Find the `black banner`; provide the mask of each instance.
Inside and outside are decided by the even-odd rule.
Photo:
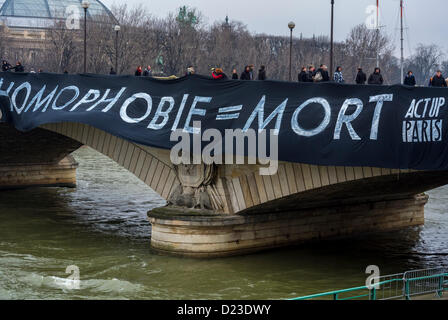
[[[200,121],[202,132],[208,129],[217,129],[224,137],[225,129],[260,130],[274,130],[278,137],[278,160],[321,165],[350,166],[366,166],[403,169],[448,170],[447,117],[448,89],[439,88],[412,88],[399,85],[382,86],[347,85],[332,83],[291,83],[275,81],[250,81],[216,80],[198,75],[170,80],[125,76],[75,75],[0,73],[0,97],[1,121],[9,122],[19,130],[27,131],[47,123],[74,122],[88,124],[117,136],[139,144],[166,149],[172,148],[178,141],[170,141],[170,134],[177,129],[193,133],[193,121]]]

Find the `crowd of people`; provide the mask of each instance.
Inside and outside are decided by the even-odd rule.
[[[339,65],[331,78],[326,64],[321,64],[317,70],[313,65],[306,67],[302,67],[298,75],[298,82],[328,82],[332,81],[338,83],[345,83],[341,65]],[[231,80],[244,80],[248,81],[253,80],[267,80],[267,73],[265,65],[261,65],[256,76],[255,71],[255,66],[252,64],[245,66],[243,72],[239,75],[237,69],[232,69]],[[366,74],[360,66],[354,79],[356,84],[383,85],[384,81],[380,68],[376,67],[367,79]],[[428,86],[433,87],[448,87],[448,79],[443,76],[441,70],[437,70],[436,74],[429,80]],[[19,60],[13,67],[7,60],[2,60],[2,72],[25,72],[25,68]],[[150,64],[144,69],[139,65],[135,72],[135,76],[151,77],[153,74]],[[211,68],[211,74],[212,78],[217,80],[222,79],[228,79],[222,68]],[[402,83],[407,86],[417,86],[415,77],[412,71],[408,71]],[[185,76],[195,74],[195,70],[193,66],[188,66]],[[115,76],[118,72],[111,66],[109,74]],[[30,73],[35,73],[34,69],[30,68]],[[39,73],[44,72],[40,68]],[[68,70],[63,72],[67,74]]]
[[[328,82],[332,81],[336,83],[345,83],[341,65],[337,67],[331,79],[328,68],[325,64],[321,64],[317,70],[313,65],[306,67],[302,67],[298,75],[298,82]],[[361,67],[358,67],[356,76],[354,80],[356,84],[380,85],[384,85],[384,79],[381,73],[381,69],[377,67],[374,70],[368,77]],[[239,77],[237,70],[233,68],[231,80],[267,80],[266,68],[263,64],[258,71],[258,75],[255,79],[254,65],[247,65]],[[442,74],[441,70],[438,70],[434,76],[430,78],[428,86],[433,87],[448,87],[448,78],[445,79]],[[409,71],[404,79],[403,84],[407,86],[415,86],[417,85],[415,77],[412,71]],[[212,79],[226,79],[228,78],[223,71],[222,68],[212,68]],[[189,65],[186,75],[194,74],[194,68]]]
[[[11,71],[20,72],[25,72],[25,68],[24,67],[21,63],[20,61],[17,61],[15,66],[13,66],[8,62],[5,60],[3,60],[2,63],[2,71],[5,72]]]
[[[307,68],[302,66],[300,73],[298,75],[298,82],[327,82],[332,81],[338,83],[346,83],[342,71],[342,67],[338,66],[331,79],[326,65],[322,64],[317,71],[313,65],[311,65]],[[378,85],[382,85],[384,81],[380,68],[375,68],[374,72],[368,78],[361,67],[359,67],[355,80],[355,84],[366,84]]]
[[[152,76],[152,70],[150,65],[149,65],[143,70],[142,66],[138,66],[136,70],[134,75],[137,76],[141,76],[148,77]],[[116,73],[116,72],[112,67],[110,73],[111,75],[115,75]]]
[[[25,72],[25,68],[20,61],[17,61],[15,66],[12,66],[8,61],[4,60],[2,60],[2,67],[1,65],[2,72],[9,72],[13,71],[16,72],[21,73]],[[30,73],[35,73],[37,72],[33,69],[35,68],[31,68],[29,72]],[[38,73],[42,73],[43,71],[44,70],[40,69],[39,68]]]

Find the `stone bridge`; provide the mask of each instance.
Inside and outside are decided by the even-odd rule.
[[[152,225],[151,246],[158,251],[200,257],[220,256],[237,254],[304,242],[310,240],[345,236],[369,232],[387,231],[424,224],[424,207],[428,197],[422,193],[448,183],[448,172],[430,172],[364,167],[347,167],[319,166],[296,163],[280,162],[277,174],[270,176],[259,176],[257,165],[229,165],[209,166],[203,165],[175,166],[170,162],[169,151],[136,144],[87,125],[76,123],[47,124],[28,133],[22,133],[4,124],[0,124],[0,189],[18,188],[33,186],[76,186],[76,164],[69,154],[82,145],[86,145],[107,156],[134,174],[168,202],[168,206],[150,211],[147,215]]]

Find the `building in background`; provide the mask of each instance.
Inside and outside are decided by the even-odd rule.
[[[36,67],[37,55],[45,49],[48,38],[48,29],[65,27],[75,27],[72,32],[79,32],[83,30],[84,10],[81,5],[82,0],[0,0],[0,58],[8,60],[12,63],[18,60],[23,61],[25,65]],[[112,13],[101,1],[95,0],[90,0],[90,5],[87,12],[87,19],[91,22],[109,22],[116,25],[116,20]],[[79,18],[78,24],[74,19]],[[78,41],[82,41],[81,34]]]

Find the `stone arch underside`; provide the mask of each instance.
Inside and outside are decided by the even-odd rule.
[[[259,176],[257,168],[249,166],[231,166],[225,169],[223,176],[225,186],[228,193],[231,208],[235,213],[250,214],[296,210],[302,208],[323,206],[327,204],[337,204],[343,201],[353,201],[364,202],[369,199],[375,201],[398,199],[414,195],[448,184],[448,171],[440,171],[436,172],[365,167],[349,167],[321,166],[296,163],[280,162],[277,173],[271,176]]]
[[[391,200],[409,197],[448,183],[448,171],[433,172],[365,167],[350,167],[320,166],[297,163],[279,162],[277,174],[270,176],[262,176],[258,174],[259,166],[249,165],[223,165],[216,168],[214,187],[215,193],[221,204],[218,212],[226,214],[251,214],[297,210],[303,208],[315,207],[351,202],[358,202]],[[52,131],[89,146],[110,158],[135,175],[165,199],[169,199],[170,195],[181,185],[176,170],[170,161],[169,151],[135,144],[88,125],[69,122],[43,125],[42,128]]]
[[[65,123],[47,124],[40,127],[46,130],[51,131],[79,142],[81,144],[86,145],[108,157],[133,174],[146,184],[163,198],[167,199],[172,191],[180,184],[173,167],[169,161],[169,151],[151,148],[130,142],[88,125],[77,123]]]

